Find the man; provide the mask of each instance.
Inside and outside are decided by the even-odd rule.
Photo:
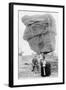
[[[35,70],[39,71],[39,67],[37,57],[35,56],[32,61],[32,67],[33,67],[32,71],[36,71]]]
[[[41,54],[43,58],[40,60],[41,70],[41,75],[42,77],[47,76],[49,76],[51,73],[51,68],[50,63],[46,62],[45,56],[43,52],[42,54]]]
[[[44,54],[42,53],[41,55],[42,57],[40,61],[41,71],[41,76],[45,76],[46,74],[45,69],[46,63]]]

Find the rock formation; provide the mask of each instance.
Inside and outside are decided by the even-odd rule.
[[[55,20],[52,15],[48,14],[44,14],[46,15],[39,15],[27,16],[27,15],[22,18],[22,21],[26,27],[24,33],[23,39],[28,41],[30,48],[37,53],[46,52],[51,52],[55,50],[55,42],[56,28]]]

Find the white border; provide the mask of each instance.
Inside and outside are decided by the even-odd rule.
[[[36,6],[38,7],[34,6],[27,6],[21,5],[23,6],[17,5],[15,5],[14,8],[14,27],[13,28],[14,32],[13,30],[14,36],[14,43],[13,41],[14,47],[14,59],[13,57],[14,70],[13,75],[14,73],[13,77],[14,75],[14,85],[19,85],[34,84],[39,84],[46,83],[44,84],[49,83],[59,83],[63,81],[63,77],[62,79],[63,75],[63,71],[62,73],[63,67],[63,55],[62,57],[63,53],[62,54],[63,50],[62,48],[63,46],[63,41],[62,43],[63,37],[62,38],[63,32],[63,28],[62,24],[63,26],[63,21],[62,17],[63,13],[62,14],[63,10],[62,8],[48,7],[42,7]],[[53,12],[51,11],[55,12],[53,11],[58,12],[60,13],[58,13],[59,17],[58,20],[59,18],[58,29],[58,52],[59,64],[59,68],[58,66],[59,70],[58,77],[54,78],[51,78],[47,77],[43,79],[44,78],[38,78],[30,79],[26,79],[18,80],[18,10],[35,10],[40,11],[38,10],[43,11],[48,11]]]

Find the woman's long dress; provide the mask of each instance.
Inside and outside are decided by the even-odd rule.
[[[41,75],[42,77],[49,76],[50,76],[51,72],[51,67],[50,63],[47,62],[45,67],[43,67],[43,63],[41,61]]]

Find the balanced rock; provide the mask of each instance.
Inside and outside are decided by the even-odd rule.
[[[26,27],[24,33],[23,39],[27,41],[28,41],[29,44],[31,49],[36,52],[38,53],[43,52],[51,52],[55,50],[55,42],[56,28],[55,20],[52,15],[48,14],[44,14],[46,15],[39,15],[27,16],[27,15],[22,18],[22,21]]]

